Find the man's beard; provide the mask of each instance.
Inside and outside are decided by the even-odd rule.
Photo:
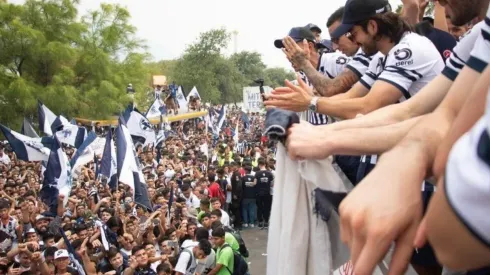
[[[368,56],[371,56],[377,53],[378,51],[375,41],[372,40],[368,43],[362,44],[362,49],[364,53]]]

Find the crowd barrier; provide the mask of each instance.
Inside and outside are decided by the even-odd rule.
[[[172,122],[201,117],[205,116],[209,113],[206,109],[205,111],[191,112],[182,114],[163,116],[163,122]],[[79,118],[75,118],[76,122],[85,125],[90,126],[98,124],[100,126],[105,126],[118,125],[118,118],[114,116],[114,118],[106,120],[95,120]],[[152,124],[160,124],[160,118],[158,117],[149,119]]]

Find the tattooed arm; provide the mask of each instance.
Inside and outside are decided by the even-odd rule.
[[[330,79],[319,72],[312,66],[310,62],[307,62],[301,69],[305,74],[318,93],[325,97],[328,97],[343,93],[349,90],[360,78],[350,69],[345,69],[342,73],[333,79]]]

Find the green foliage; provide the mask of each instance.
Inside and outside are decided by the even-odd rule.
[[[136,29],[129,23],[130,15],[126,9],[118,5],[101,4],[100,8],[79,19],[76,0],[28,0],[22,5],[0,3],[0,102],[0,123],[6,124],[16,130],[20,124],[23,116],[34,117],[37,113],[37,99],[42,100],[53,112],[71,117],[102,119],[121,112],[130,100],[126,93],[126,85],[131,82],[137,93],[135,98],[144,98],[149,85],[149,72],[146,63],[149,59],[146,54],[135,53],[145,48],[143,42],[135,37]]]
[[[292,72],[286,70],[282,68],[269,68],[264,71],[265,79],[264,77],[265,83],[265,85],[269,86],[273,88],[280,87],[285,85],[285,80],[289,80],[291,81],[296,79],[296,75]]]

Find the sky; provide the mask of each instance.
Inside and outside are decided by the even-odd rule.
[[[155,61],[173,59],[177,58],[182,55],[187,45],[196,41],[200,33],[211,29],[224,27],[230,32],[237,31],[236,42],[236,50],[241,51],[255,51],[260,53],[265,64],[269,67],[282,67],[290,70],[290,65],[281,50],[276,49],[273,44],[274,39],[283,38],[292,27],[303,26],[309,23],[317,24],[324,31],[322,37],[328,38],[326,22],[331,13],[344,4],[346,0],[309,0],[305,1],[281,0],[251,0],[245,1],[225,0],[80,0],[79,11],[82,15],[91,10],[97,9],[101,3],[117,3],[127,8],[130,12],[132,17],[131,22],[137,29],[137,37],[145,40],[149,51]],[[235,47],[235,42],[232,38],[225,54],[233,54]],[[389,0],[394,9],[402,1],[398,0]],[[21,3],[25,0],[9,0],[10,3]]]

